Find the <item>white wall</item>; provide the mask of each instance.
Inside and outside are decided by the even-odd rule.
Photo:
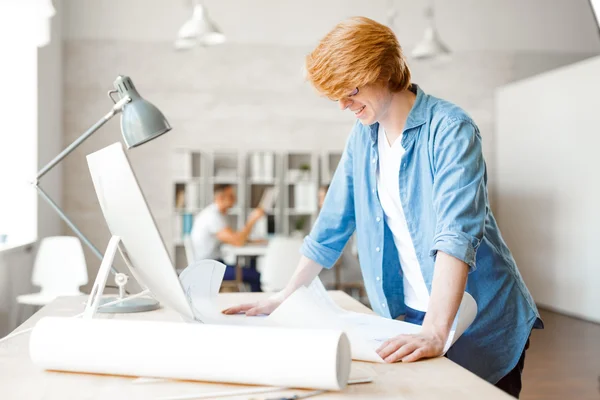
[[[0,338],[11,332],[16,326],[18,317],[23,321],[30,316],[33,311],[33,307],[23,307],[19,309],[15,300],[17,295],[28,292],[32,289],[30,279],[34,258],[35,250],[33,245],[31,245],[0,253]]]
[[[600,237],[600,158],[598,154],[600,147],[600,57],[596,57],[503,87],[497,92],[496,177],[498,201],[497,212],[500,226],[536,302],[543,306],[600,323],[600,260],[598,252]]]
[[[340,112],[336,105],[318,97],[301,76],[302,59],[312,48],[317,39],[344,17],[363,13],[385,23],[389,2],[381,0],[366,1],[350,0],[305,1],[279,0],[230,0],[206,1],[209,11],[231,40],[225,45],[186,52],[174,51],[173,40],[178,28],[190,16],[189,1],[145,0],[65,0],[64,45],[64,143],[70,143],[107,111],[111,104],[105,94],[118,74],[130,75],[140,92],[163,111],[173,126],[170,133],[128,153],[163,237],[169,247],[172,237],[172,191],[169,167],[170,149],[177,146],[188,146],[209,151],[218,149],[245,151],[258,148],[285,151],[291,148],[306,151],[341,150],[353,120],[349,113]],[[409,60],[416,82],[427,92],[452,101],[465,108],[476,120],[482,132],[485,156],[489,166],[491,199],[494,207],[494,89],[509,82],[583,59],[600,52],[600,40],[585,0],[556,0],[550,8],[535,0],[502,2],[457,0],[451,3],[438,1],[441,35],[456,52],[448,63],[435,63]],[[120,139],[118,121],[116,117],[71,155],[64,164],[64,205],[68,214],[99,249],[104,249],[109,237],[89,176],[85,155]],[[425,2],[393,0],[400,12],[394,26],[406,50],[419,39],[424,28],[420,5]],[[89,276],[95,276],[99,261],[86,250]],[[537,22],[539,17],[552,25]]]
[[[451,48],[457,51],[519,51],[587,53],[600,51],[600,36],[587,0],[435,0],[436,19],[441,35]],[[426,25],[422,10],[429,1],[415,0],[206,0],[205,3],[212,17],[233,43],[256,44],[284,44],[288,46],[306,45],[311,46],[340,20],[355,15],[363,15],[386,23],[392,4],[397,13],[394,28],[404,48],[410,48],[421,38]],[[191,13],[192,0],[67,0],[65,39],[92,39],[151,42],[172,40],[179,28]]]

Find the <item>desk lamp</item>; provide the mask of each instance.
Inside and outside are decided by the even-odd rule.
[[[116,90],[109,91],[108,95],[114,104],[111,110],[85,132],[44,167],[39,171],[33,184],[41,196],[57,213],[61,218],[93,252],[99,259],[103,260],[103,255],[77,227],[39,185],[39,180],[47,173],[113,117],[121,113],[121,130],[124,141],[128,149],[136,147],[154,139],[171,130],[171,126],[158,108],[142,98],[128,76],[118,76],[113,85]],[[136,298],[107,307],[102,307],[100,312],[115,313],[150,311],[158,308],[159,304],[155,299]],[[119,289],[119,298],[123,298],[125,294],[125,286],[128,279],[127,275],[120,273],[111,265],[111,271],[115,276],[115,281]],[[114,93],[118,95],[118,101],[113,98]],[[102,302],[114,301],[113,297]]]

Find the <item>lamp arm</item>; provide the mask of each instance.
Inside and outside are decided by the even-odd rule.
[[[66,215],[62,210],[48,195],[39,185],[39,180],[48,172],[72,152],[88,138],[113,117],[120,112],[127,103],[131,102],[131,98],[127,96],[115,103],[111,110],[70,145],[39,171],[33,184],[41,196],[54,210],[59,216],[77,235],[92,251],[102,261],[103,255],[79,229],[75,225]],[[111,264],[111,270],[113,274],[117,274],[118,272]]]
[[[37,187],[37,182],[48,172],[94,133],[107,122],[118,113],[122,111],[124,105],[131,101],[131,97],[125,97],[114,104],[111,110],[97,122],[58,155],[38,172],[35,183]]]
[[[60,217],[77,235],[92,251],[101,261],[103,259],[103,255],[66,215],[62,210],[49,196],[40,186],[36,184],[35,186],[41,196],[55,211]],[[115,274],[118,272],[115,268],[111,266],[111,271]]]

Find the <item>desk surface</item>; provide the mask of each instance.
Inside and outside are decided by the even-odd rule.
[[[0,396],[3,400],[16,399],[140,399],[176,398],[181,400],[200,398],[199,394],[248,388],[240,385],[142,379],[138,378],[41,371],[30,361],[28,348],[29,332],[0,343]],[[351,377],[374,377],[373,383],[348,386],[343,392],[329,392],[315,397],[315,399],[335,399],[342,398],[365,399],[431,399],[462,400],[466,399],[507,400],[511,398],[490,384],[445,358],[441,357],[414,363],[378,364],[353,361]],[[84,311],[85,296],[70,298],[59,298],[35,314],[15,331],[32,327],[43,316],[72,316]],[[162,308],[148,313],[110,315],[100,313],[100,318],[179,321],[179,316],[169,309]],[[219,306],[224,307],[242,302],[252,301],[266,295],[262,293],[223,293],[218,296]],[[331,293],[333,299],[341,306],[349,310],[367,312],[371,311],[344,293],[335,291]],[[250,398],[260,400],[304,391],[296,390],[292,392],[280,392],[222,398],[238,400]]]

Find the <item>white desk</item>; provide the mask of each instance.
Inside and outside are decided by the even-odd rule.
[[[29,332],[0,344],[0,399],[5,400],[46,400],[85,399],[89,400],[150,399],[179,396],[188,396],[227,390],[248,388],[245,386],[183,381],[160,381],[141,383],[139,378],[42,371],[32,364],[28,350]],[[314,400],[350,398],[354,399],[453,400],[509,400],[513,398],[445,358],[441,357],[414,363],[379,364],[353,361],[353,376],[373,376],[374,382],[367,384],[348,386],[344,391],[327,393],[317,396]],[[22,325],[19,329],[31,328],[42,316],[73,316],[83,311],[85,297],[60,298],[42,309]],[[180,319],[176,312],[162,308],[152,312],[133,314],[99,314],[100,318],[173,321]],[[268,295],[263,293],[225,293],[218,296],[219,306],[225,307],[243,302],[255,301]],[[358,312],[371,311],[343,292],[331,292],[333,298],[341,307]],[[226,397],[227,400],[262,399],[303,392],[297,390],[292,392],[281,392],[247,396]],[[176,340],[176,338],[165,338],[165,340]]]

